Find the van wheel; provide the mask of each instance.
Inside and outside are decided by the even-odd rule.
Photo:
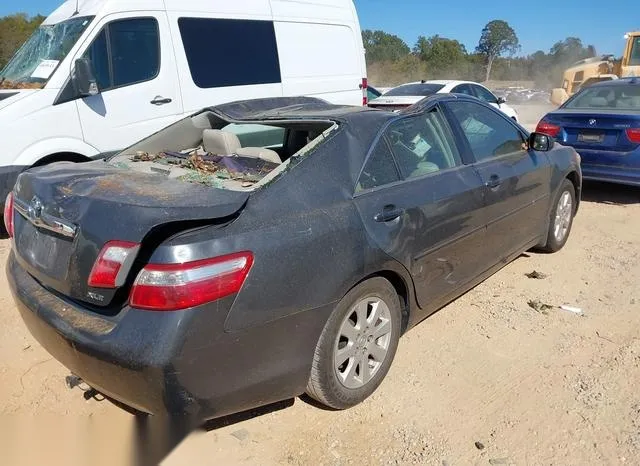
[[[553,253],[558,251],[563,248],[567,241],[571,230],[576,208],[575,193],[575,189],[571,181],[565,179],[554,202],[550,215],[549,229],[547,233],[547,244],[540,249],[545,252]]]
[[[401,312],[400,299],[392,285],[385,279],[377,277],[363,282],[355,287],[339,302],[324,328],[317,345],[313,360],[311,374],[306,391],[308,395],[326,406],[336,409],[347,409],[360,403],[374,392],[387,374],[396,353],[401,331]]]

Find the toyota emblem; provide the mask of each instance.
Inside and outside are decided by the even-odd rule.
[[[592,126],[596,125],[597,121],[596,119],[590,119],[589,121],[589,125]]]
[[[28,215],[31,220],[35,220],[41,217],[43,207],[42,203],[38,197],[34,196],[28,208]]]

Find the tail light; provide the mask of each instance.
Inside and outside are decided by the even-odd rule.
[[[361,88],[363,92],[363,96],[362,103],[363,106],[367,106],[368,102],[368,79],[366,78],[362,78]]]
[[[555,138],[561,132],[561,127],[544,120],[541,120],[538,124],[536,128],[536,132],[546,134],[550,136]]]
[[[14,236],[14,196],[12,191],[7,196],[5,201],[4,210],[4,222],[5,228],[10,238]]]
[[[626,128],[626,133],[629,140],[633,143],[640,143],[640,128],[628,128],[627,130]]]
[[[139,249],[140,245],[136,243],[121,241],[110,241],[104,245],[91,271],[88,281],[90,287],[111,289],[119,287],[123,285],[126,279],[127,274]]]
[[[150,264],[143,268],[137,277],[130,295],[129,304],[134,308],[157,311],[176,311],[208,303],[236,293],[241,289],[253,263],[253,254],[248,251],[213,258],[180,264]]]

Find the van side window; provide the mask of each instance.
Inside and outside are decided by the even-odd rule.
[[[103,28],[85,54],[92,61],[99,87],[102,92],[115,88],[151,80],[158,75],[160,66],[160,48],[158,22],[153,18],[138,18],[115,21],[110,23]]]
[[[177,20],[192,78],[198,88],[208,88],[277,83],[281,83],[281,74],[274,25],[272,21],[190,18],[183,17]]]

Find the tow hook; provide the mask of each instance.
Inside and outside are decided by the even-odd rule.
[[[73,375],[69,375],[65,377],[65,383],[68,389],[72,389],[79,386],[83,381],[80,377]]]
[[[92,387],[88,386],[81,378],[72,374],[65,377],[65,383],[68,389],[73,389],[77,387],[83,391],[83,395],[84,399],[88,401],[94,399],[97,401],[102,401],[104,398],[97,390]],[[87,385],[87,389],[80,386],[83,384]]]

